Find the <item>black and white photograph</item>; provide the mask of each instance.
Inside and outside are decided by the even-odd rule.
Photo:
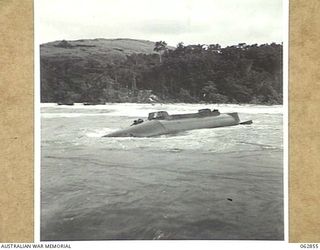
[[[41,153],[40,158],[40,241],[172,240],[216,240],[285,241],[285,171],[284,157],[285,143],[286,81],[284,77],[284,52],[286,48],[284,16],[287,0],[96,0],[37,0],[35,4],[36,39],[39,58],[39,96]]]

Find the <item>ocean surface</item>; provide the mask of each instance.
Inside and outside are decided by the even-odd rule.
[[[140,104],[123,103],[92,106],[84,106],[80,103],[73,106],[59,106],[55,104],[41,104],[41,240],[97,240],[120,239],[163,239],[282,240],[284,236],[283,187],[283,107],[250,105]],[[146,118],[149,112],[165,110],[171,114],[195,112],[202,108],[217,108],[221,112],[238,112],[242,121],[253,119],[253,124],[211,129],[193,130],[174,135],[165,135],[153,138],[102,138],[103,135],[128,126],[137,118]]]

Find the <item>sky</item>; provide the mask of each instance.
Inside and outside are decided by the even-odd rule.
[[[151,0],[37,0],[35,5],[36,23],[36,34],[40,43],[64,39],[68,40],[102,38],[128,38],[155,41],[165,40],[170,46],[176,46],[180,41],[186,45],[193,44],[219,44],[223,46],[234,45],[240,43],[259,44],[283,41],[283,4],[283,0],[163,0],[159,1]]]

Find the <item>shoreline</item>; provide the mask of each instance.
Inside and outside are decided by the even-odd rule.
[[[108,102],[96,104],[85,104],[85,102],[78,102],[63,104],[58,103],[60,102],[40,102],[40,105],[52,104],[56,104],[58,106],[76,106],[80,105],[87,106],[97,106],[106,105],[127,104],[140,104],[161,105],[177,105],[181,104],[196,105],[218,105],[216,106],[223,105],[233,105],[246,106],[244,105],[251,106],[265,106],[269,107],[274,106],[283,106],[283,103],[276,104],[260,103],[231,103],[233,102],[227,103],[212,103],[192,102]]]

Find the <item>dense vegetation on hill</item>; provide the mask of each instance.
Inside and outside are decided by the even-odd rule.
[[[180,42],[176,48],[167,47],[165,42],[161,41],[156,43],[148,41],[125,39],[94,39],[94,40],[60,41],[41,45],[41,102],[141,102],[147,101],[151,92],[164,102],[193,102],[278,104],[282,103],[282,45],[273,43],[260,45],[252,45],[240,44],[223,48],[219,44],[203,45],[191,45],[185,46]]]

